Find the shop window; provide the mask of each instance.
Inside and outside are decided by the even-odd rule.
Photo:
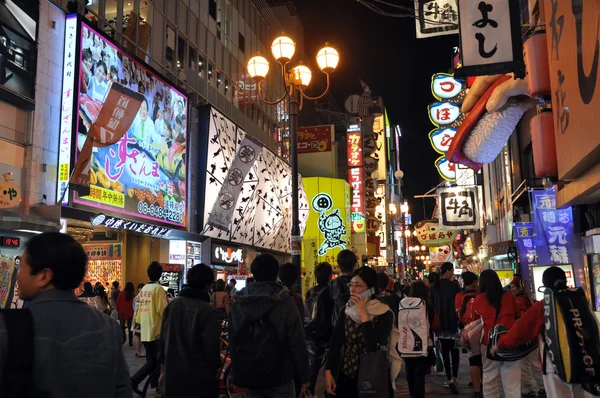
[[[229,90],[229,81],[230,80],[226,79],[224,81],[225,86],[224,87],[224,91],[226,98],[231,99],[230,96],[229,94],[228,96]]]
[[[205,65],[205,59],[201,56],[199,56],[198,59],[198,76],[203,77],[204,77]]]
[[[167,26],[166,48],[166,52],[167,68],[171,70],[171,66],[174,59],[175,37],[175,31],[169,26]]]
[[[221,85],[222,81],[222,79],[220,71],[217,71],[217,87],[218,89]]]
[[[238,38],[238,46],[241,52],[244,53],[245,53],[245,37],[241,34],[243,33],[239,33]]]
[[[213,68],[212,64],[209,63],[208,66],[208,75],[207,77],[209,84],[214,85],[213,80]]]
[[[212,18],[216,21],[217,19],[217,1],[215,0],[209,0],[209,16]]]
[[[179,69],[183,68],[185,55],[185,40],[180,36],[178,36],[177,51],[177,68]]]

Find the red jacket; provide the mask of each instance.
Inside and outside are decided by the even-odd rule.
[[[488,332],[497,324],[502,324],[509,330],[514,324],[517,311],[515,299],[510,292],[505,292],[502,297],[500,313],[497,318],[497,322],[494,322],[496,318],[496,310],[488,303],[485,292],[480,294],[474,299],[473,309],[476,314],[475,319],[481,317],[483,320],[483,337],[482,344],[488,344]]]
[[[462,292],[457,294],[455,298],[455,305],[456,311],[460,321],[465,325],[473,321],[474,319],[474,312],[472,311],[474,298],[478,295],[476,291],[469,291],[467,292]],[[460,312],[463,304],[463,300],[467,295],[473,299],[467,303],[465,311],[461,317]]]
[[[127,319],[132,318],[134,314],[133,307],[133,298],[136,296],[132,296],[132,298],[129,302],[126,298],[126,292],[122,291],[119,295],[116,302],[116,309],[118,314],[120,318]]]
[[[498,342],[498,346],[502,348],[513,348],[526,343],[537,337],[544,331],[544,306],[543,301],[538,301],[527,311],[523,315],[506,334],[501,336]]]
[[[520,295],[515,298],[516,299],[517,313],[517,318],[519,318],[528,310],[532,307],[532,303],[530,299],[526,296],[524,295]]]

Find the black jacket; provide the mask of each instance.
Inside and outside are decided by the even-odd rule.
[[[323,305],[324,315],[325,313],[325,319],[331,322],[333,314],[334,302],[330,292],[330,285],[317,285],[309,290],[306,295],[306,300],[320,293]],[[333,329],[332,325],[329,323],[329,329],[327,333],[323,337],[319,339],[320,342],[329,343]],[[306,314],[304,315],[310,317],[312,314]]]
[[[460,291],[460,287],[457,282],[442,278],[439,282],[439,286],[431,288],[431,299],[435,310],[440,320],[440,324],[441,328],[437,335],[442,338],[451,338],[457,333],[458,323],[458,319],[455,307],[455,297]]]
[[[345,308],[346,304],[350,298],[350,294],[349,289],[347,285],[351,282],[352,276],[348,275],[342,275],[335,279],[330,282],[330,289],[334,304],[332,318],[332,324],[334,328],[342,310]]]
[[[161,347],[159,360],[165,365],[164,370],[163,393],[170,398],[204,397],[217,386],[217,371],[220,365],[220,328],[217,318],[217,311],[209,302],[209,297],[207,292],[187,288],[182,290],[180,296],[174,300],[166,307],[163,318],[160,341]]]
[[[286,338],[287,346],[283,362],[282,385],[292,380],[303,384],[309,382],[309,360],[302,322],[294,299],[288,293],[281,294],[283,289],[275,282],[254,282],[236,293],[233,297],[230,313],[229,333],[230,337],[230,351],[235,351],[235,336],[238,330],[248,321],[259,320],[268,310],[270,319],[278,328],[278,333]],[[243,367],[232,365],[232,373],[235,381],[236,374],[244,372]]]

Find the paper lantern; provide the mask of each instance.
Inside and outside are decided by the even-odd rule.
[[[551,109],[545,109],[530,120],[530,128],[532,140],[532,145],[535,171],[537,176],[542,178],[547,177],[556,177],[558,173],[556,146],[554,132],[553,115]]]

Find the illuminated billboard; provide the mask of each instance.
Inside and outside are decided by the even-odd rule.
[[[98,123],[109,128],[122,129],[123,137],[112,146],[94,145],[85,173],[89,173],[89,195],[81,197],[77,192],[72,192],[72,203],[140,219],[181,227],[187,226],[187,114],[188,110],[187,97],[166,82],[148,67],[135,59],[82,21],[77,29],[77,17],[69,14],[66,24],[62,115],[61,121],[59,161],[59,192],[63,197],[63,205],[69,199],[71,192],[62,193],[67,189],[74,162],[79,156],[83,156],[84,143]],[[133,109],[137,111],[134,118],[123,110],[133,97],[141,99]],[[76,159],[71,159],[72,146],[76,149],[73,153]]]

